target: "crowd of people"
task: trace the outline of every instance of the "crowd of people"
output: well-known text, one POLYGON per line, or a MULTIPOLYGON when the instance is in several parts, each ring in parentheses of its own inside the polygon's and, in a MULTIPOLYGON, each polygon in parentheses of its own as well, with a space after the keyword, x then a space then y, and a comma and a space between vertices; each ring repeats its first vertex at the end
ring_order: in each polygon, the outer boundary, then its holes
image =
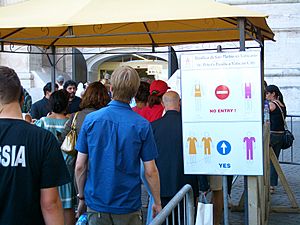
MULTIPOLYGON (((221 176, 208 176, 185 175, 183 165, 183 149, 181 107, 179 94, 169 89, 168 84, 161 80, 142 82, 136 70, 127 66, 121 66, 114 71, 109 80, 109 87, 98 81, 89 84, 80 97, 76 96, 77 83, 71 80, 65 81, 60 77, 54 91, 49 82, 43 87, 44 97, 32 105, 29 111, 31 118, 23 117, 21 108, 24 104, 25 94, 18 77, 13 69, 0 66, 0 187, 1 195, 0 224, 36 224, 75 225, 77 218, 86 214, 89 224, 141 225, 143 221, 141 209, 141 180, 149 195, 147 225, 159 213, 185 184, 190 184, 193 188, 196 198, 200 191, 205 192, 211 189, 214 208, 214 225, 220 224, 223 204, 221 176), (75 129, 78 137, 76 145, 77 154, 69 154, 61 150, 60 146, 70 129, 75 129), (131 109, 130 102, 135 98, 136 106, 131 109), (72 127, 75 121, 76 126, 72 127)), ((282 110, 286 116, 286 110, 282 95, 276 85, 265 86, 266 97, 270 106, 271 138, 270 143, 277 157, 280 153, 284 127, 284 121, 280 114, 282 110)), ((271 186, 270 191, 274 193, 278 175, 271 165, 271 186)))

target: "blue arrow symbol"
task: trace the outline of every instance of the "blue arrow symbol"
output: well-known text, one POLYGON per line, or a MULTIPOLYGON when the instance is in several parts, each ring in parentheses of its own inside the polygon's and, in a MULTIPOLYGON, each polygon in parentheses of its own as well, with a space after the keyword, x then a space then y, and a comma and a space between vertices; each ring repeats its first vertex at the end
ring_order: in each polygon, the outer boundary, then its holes
POLYGON ((231 149, 231 145, 228 141, 224 140, 220 140, 222 141, 218 142, 217 147, 217 152, 218 150, 219 154, 224 155, 226 155, 230 153, 231 149))
POLYGON ((226 154, 226 150, 227 146, 224 141, 221 146, 221 147, 223 150, 223 154, 225 155, 226 154))

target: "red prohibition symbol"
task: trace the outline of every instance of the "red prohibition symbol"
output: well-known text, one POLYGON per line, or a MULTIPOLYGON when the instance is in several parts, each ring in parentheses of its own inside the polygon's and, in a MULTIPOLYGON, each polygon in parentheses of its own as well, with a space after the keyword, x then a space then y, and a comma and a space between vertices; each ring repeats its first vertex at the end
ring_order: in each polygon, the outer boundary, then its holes
POLYGON ((228 97, 230 92, 228 87, 224 85, 219 85, 215 90, 215 94, 218 99, 223 100, 227 98, 228 97))

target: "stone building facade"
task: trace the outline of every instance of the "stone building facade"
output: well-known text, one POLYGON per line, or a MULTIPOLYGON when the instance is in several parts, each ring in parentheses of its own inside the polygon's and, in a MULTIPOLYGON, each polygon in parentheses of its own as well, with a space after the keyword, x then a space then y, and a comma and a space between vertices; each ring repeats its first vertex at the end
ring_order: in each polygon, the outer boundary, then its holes
POLYGON ((299 54, 300 50, 300 18, 299 14, 300 10, 300 0, 216 0, 220 2, 233 5, 269 15, 267 22, 270 27, 275 34, 275 42, 267 41, 265 43, 265 78, 268 83, 279 86, 284 96, 284 99, 288 110, 288 114, 295 115, 300 115, 300 58, 299 54))

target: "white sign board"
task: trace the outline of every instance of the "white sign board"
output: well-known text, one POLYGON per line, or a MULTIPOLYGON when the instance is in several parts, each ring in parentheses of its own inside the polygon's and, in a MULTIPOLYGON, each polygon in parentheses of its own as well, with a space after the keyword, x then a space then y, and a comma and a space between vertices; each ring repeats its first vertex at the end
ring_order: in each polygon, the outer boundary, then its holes
POLYGON ((261 86, 260 51, 250 51, 246 52, 215 53, 209 54, 187 54, 181 56, 182 114, 183 130, 184 162, 185 174, 240 175, 263 175, 263 169, 262 116, 261 101, 262 97, 261 86))

